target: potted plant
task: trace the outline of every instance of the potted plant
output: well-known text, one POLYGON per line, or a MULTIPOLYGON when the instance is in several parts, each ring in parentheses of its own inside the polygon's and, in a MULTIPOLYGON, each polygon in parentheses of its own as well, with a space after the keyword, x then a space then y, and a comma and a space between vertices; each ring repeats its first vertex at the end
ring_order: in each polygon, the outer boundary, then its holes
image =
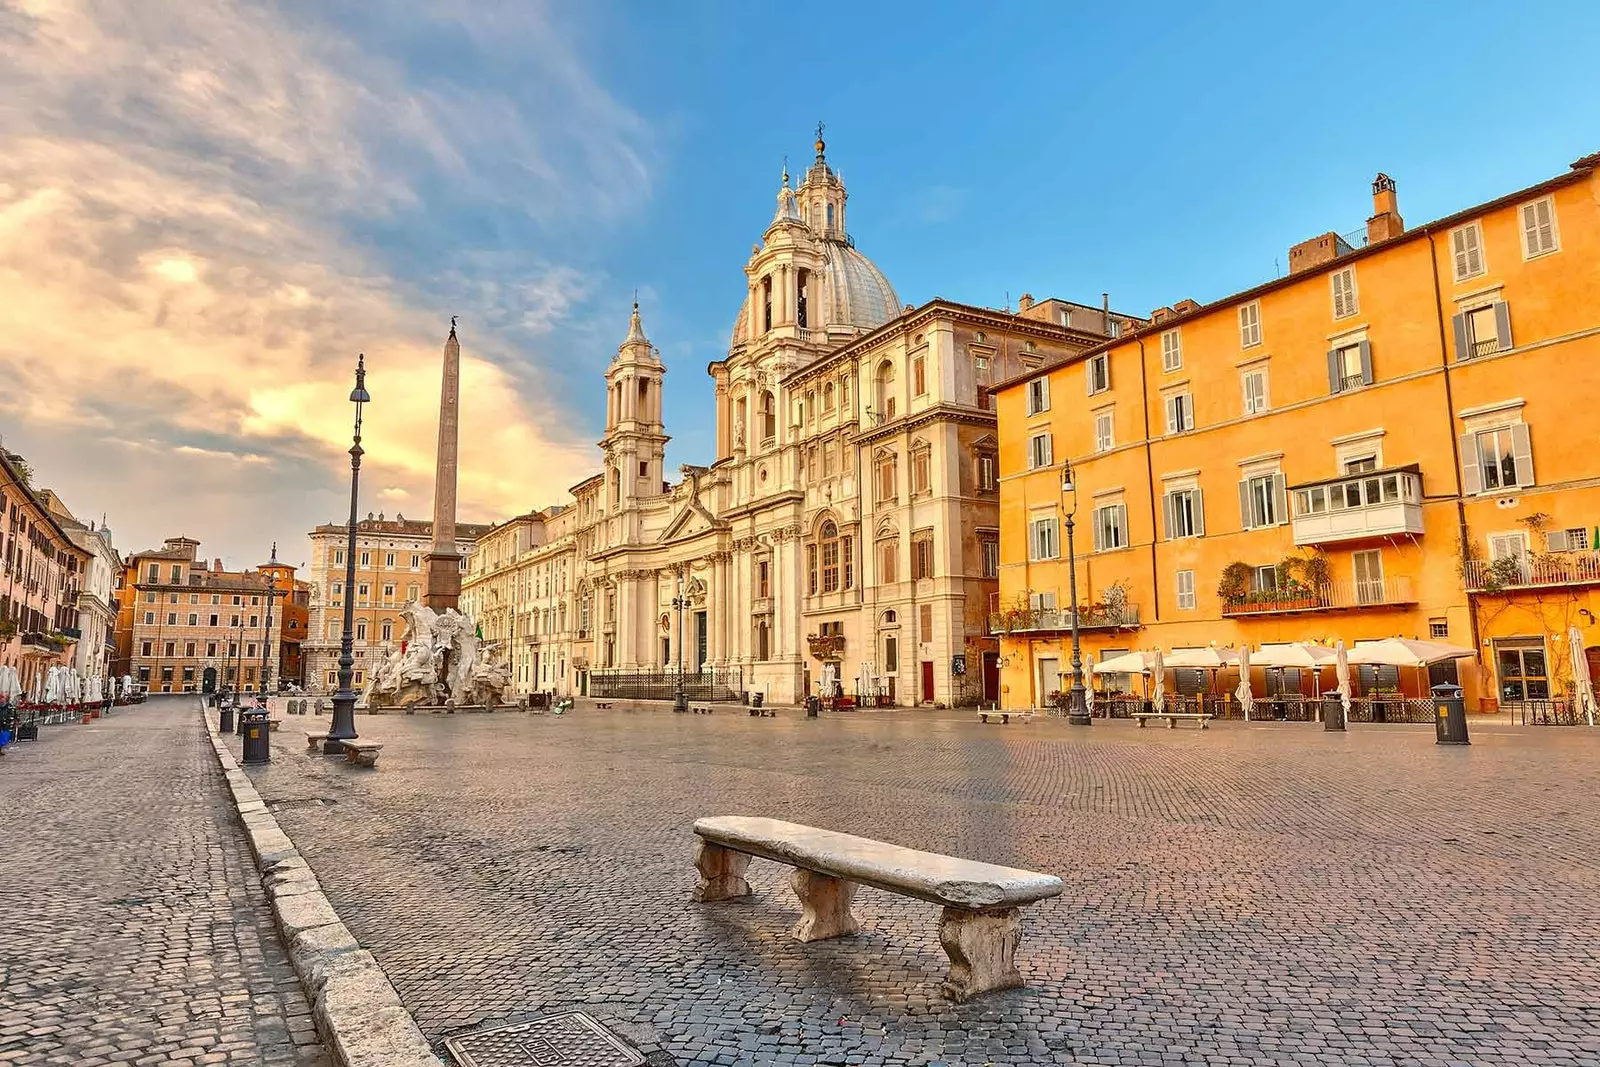
POLYGON ((1248 564, 1236 560, 1226 565, 1221 574, 1217 591, 1218 596, 1226 605, 1236 605, 1244 603, 1250 592, 1252 569, 1248 564))

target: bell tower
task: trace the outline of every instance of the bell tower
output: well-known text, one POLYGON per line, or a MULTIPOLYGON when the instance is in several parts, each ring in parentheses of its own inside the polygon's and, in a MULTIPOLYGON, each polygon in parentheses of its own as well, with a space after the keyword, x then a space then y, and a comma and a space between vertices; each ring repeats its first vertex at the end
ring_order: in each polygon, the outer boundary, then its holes
POLYGON ((606 433, 600 444, 604 451, 606 475, 606 507, 611 510, 627 510, 641 499, 660 496, 664 488, 664 453, 669 438, 663 429, 662 390, 665 368, 643 331, 638 304, 634 302, 628 334, 605 374, 608 392, 606 433))

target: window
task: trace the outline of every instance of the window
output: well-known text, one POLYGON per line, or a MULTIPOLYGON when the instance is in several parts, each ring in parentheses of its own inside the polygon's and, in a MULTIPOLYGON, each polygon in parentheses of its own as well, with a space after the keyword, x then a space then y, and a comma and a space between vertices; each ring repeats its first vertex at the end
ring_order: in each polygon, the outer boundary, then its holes
POLYGON ((1027 386, 1027 414, 1031 416, 1049 410, 1049 383, 1048 378, 1041 377, 1031 380, 1027 386))
POLYGON ((167 657, 173 657, 175 654, 176 643, 172 641, 167 641, 164 645, 164 655, 167 657))
POLYGON ((387 601, 393 601, 395 594, 395 586, 392 584, 385 584, 383 588, 383 598, 387 601))
POLYGON ((1278 574, 1276 566, 1272 565, 1258 566, 1253 569, 1251 583, 1253 591, 1259 593, 1276 591, 1278 574))
POLYGON ((831 382, 824 385, 822 392, 822 408, 824 413, 830 413, 834 411, 836 404, 836 392, 835 387, 831 382))
POLYGON ((1029 440, 1028 453, 1029 470, 1050 466, 1052 462, 1052 439, 1050 434, 1047 432, 1033 435, 1029 440))
POLYGON ((381 625, 381 641, 388 642, 392 640, 393 624, 391 620, 384 620, 381 625))
POLYGON ((914 395, 925 395, 927 391, 926 383, 925 362, 924 356, 918 355, 912 359, 912 378, 914 395))
POLYGON ((821 591, 825 593, 838 591, 841 587, 841 549, 848 550, 849 538, 841 539, 836 525, 831 519, 824 522, 819 532, 819 544, 821 556, 821 591))
POLYGON ((147 581, 157 584, 160 580, 160 575, 159 564, 149 564, 147 581))
POLYGON ((1108 410, 1095 414, 1095 449, 1096 453, 1108 451, 1114 447, 1114 413, 1108 410))
POLYGON ((1204 532, 1204 524, 1202 490, 1196 487, 1167 492, 1163 498, 1164 526, 1168 540, 1201 536, 1204 532))
POLYGON ((771 594, 771 585, 770 581, 771 567, 771 560, 760 560, 757 564, 757 598, 769 598, 771 594))
POLYGON ((345 561, 345 553, 343 549, 336 549, 333 553, 333 563, 338 564, 343 564, 345 561))
POLYGON ((249 626, 253 628, 259 625, 259 615, 252 614, 249 618, 249 626))
POLYGON ((365 568, 370 566, 370 551, 362 551, 360 554, 360 566, 365 568))
POLYGON ((1584 551, 1590 548, 1589 530, 1585 527, 1576 527, 1563 530, 1548 531, 1546 535, 1546 551, 1553 552, 1584 551))
POLYGON ((1527 647, 1496 647, 1496 660, 1500 684, 1500 699, 1502 703, 1519 703, 1525 700, 1549 700, 1550 690, 1546 653, 1539 639, 1523 639, 1517 643, 1527 647))
POLYGON ((187 624, 190 626, 194 626, 198 625, 198 615, 194 613, 189 613, 187 624))
POLYGON ((1176 605, 1179 610, 1194 610, 1196 606, 1194 571, 1190 570, 1178 570, 1176 574, 1176 605))
POLYGON ((1087 360, 1085 366, 1087 394, 1092 395, 1109 390, 1110 386, 1109 375, 1109 353, 1100 353, 1087 360))
POLYGON ((177 625, 177 617, 176 613, 168 613, 166 617, 166 622, 168 626, 177 625))
POLYGON ((1030 610, 1037 611, 1055 611, 1057 608, 1056 595, 1055 591, 1041 591, 1029 593, 1029 602, 1030 610))
POLYGON ((1449 638, 1448 620, 1444 618, 1433 618, 1429 620, 1429 633, 1430 639, 1441 640, 1449 638))
POLYGON ((392 552, 387 552, 385 558, 385 566, 391 568, 395 567, 396 561, 396 555, 392 552))
POLYGON ((182 579, 182 569, 180 565, 173 564, 171 568, 171 582, 175 584, 181 583, 182 579))
POLYGON ((141 655, 144 657, 150 657, 152 654, 152 642, 147 640, 142 642, 141 649, 141 655))
POLYGON ((1503 301, 1493 301, 1461 312, 1453 317, 1457 358, 1463 360, 1507 350, 1512 347, 1508 305, 1503 301))
POLYGON ((822 476, 831 478, 835 473, 837 465, 836 441, 830 440, 824 444, 822 454, 822 476))
POLYGON ((912 580, 929 579, 934 577, 934 550, 933 531, 924 529, 913 534, 911 546, 912 550, 912 580))
POLYGON ((1458 283, 1484 273, 1485 268, 1482 251, 1482 237, 1480 224, 1476 221, 1451 231, 1451 242, 1454 281, 1458 283))
POLYGON ((1353 457, 1346 460, 1344 467, 1345 473, 1350 474, 1371 472, 1377 470, 1377 457, 1372 455, 1353 457))
POLYGON ((1332 349, 1327 353, 1328 373, 1330 395, 1350 391, 1374 383, 1370 343, 1363 340, 1332 349))
POLYGON ((1247 416, 1265 412, 1268 408, 1267 373, 1265 367, 1246 370, 1241 377, 1243 414, 1247 416))
POLYGON ((1183 364, 1180 334, 1178 330, 1171 330, 1162 334, 1161 338, 1163 371, 1169 372, 1181 369, 1183 364))
POLYGON ((924 604, 919 606, 919 639, 923 642, 931 642, 933 638, 933 613, 931 604, 924 604))
POLYGON ((1053 515, 1033 519, 1029 526, 1029 560, 1045 560, 1059 558, 1059 542, 1058 521, 1053 515))
POLYGON ((877 501, 894 501, 897 496, 897 457, 891 452, 879 453, 876 464, 877 501))
POLYGON ((897 539, 884 539, 877 542, 877 555, 878 581, 883 584, 891 584, 897 581, 897 567, 898 545, 897 539))
POLYGON ((1383 573, 1382 568, 1381 551, 1374 549, 1354 552, 1352 556, 1356 601, 1360 605, 1382 604, 1384 600, 1383 573))
POLYGON ((368 600, 369 596, 370 588, 368 583, 363 582, 358 584, 357 602, 363 604, 368 600))
POLYGON ((1330 277, 1333 309, 1333 318, 1338 319, 1348 317, 1359 313, 1358 295, 1353 267, 1334 272, 1330 277))
POLYGON ((206 655, 208 658, 217 656, 217 642, 208 642, 206 646, 206 655))
POLYGON ((1528 426, 1519 423, 1464 435, 1461 442, 1464 464, 1464 489, 1469 494, 1535 485, 1528 426))
POLYGON ((1112 504, 1095 508, 1093 514, 1094 551, 1104 551, 1125 548, 1129 544, 1126 506, 1122 504, 1112 504))
POLYGON ((985 578, 996 578, 998 574, 999 557, 998 540, 995 535, 980 535, 981 575, 985 578))
POLYGON ((763 444, 769 444, 775 440, 776 432, 776 404, 774 394, 769 391, 763 393, 760 400, 760 408, 763 444))
POLYGON ((1524 258, 1529 259, 1559 250, 1559 240, 1553 202, 1550 197, 1521 206, 1524 258))
POLYGON ((355 639, 361 641, 367 640, 367 624, 366 620, 358 620, 356 624, 355 633, 355 639))
POLYGON ((241 624, 241 616, 237 614, 232 614, 231 619, 230 626, 235 627, 239 627, 241 624))
POLYGON ((1240 482, 1241 524, 1244 529, 1253 529, 1277 525, 1288 521, 1285 476, 1279 472, 1246 478, 1240 482))
POLYGON ((931 492, 930 462, 931 450, 928 446, 914 448, 911 456, 912 476, 912 494, 917 495, 927 494, 931 492))
POLYGON ((1194 428, 1194 417, 1192 396, 1187 393, 1178 393, 1165 396, 1166 422, 1166 432, 1170 435, 1189 431, 1194 428))
POLYGON ((218 625, 219 616, 214 613, 209 615, 209 620, 208 625, 214 627, 218 625))
POLYGON ((255 658, 257 654, 257 644, 254 642, 248 642, 246 648, 246 658, 255 658))
POLYGON ((898 669, 898 639, 896 635, 891 634, 884 637, 884 672, 889 673, 896 673, 898 669))
POLYGON ((1240 307, 1238 311, 1240 334, 1240 343, 1242 348, 1248 348, 1261 344, 1260 315, 1259 302, 1252 302, 1240 307))
POLYGON ((980 491, 993 491, 997 485, 996 457, 993 453, 981 452, 976 455, 977 477, 977 486, 980 491))

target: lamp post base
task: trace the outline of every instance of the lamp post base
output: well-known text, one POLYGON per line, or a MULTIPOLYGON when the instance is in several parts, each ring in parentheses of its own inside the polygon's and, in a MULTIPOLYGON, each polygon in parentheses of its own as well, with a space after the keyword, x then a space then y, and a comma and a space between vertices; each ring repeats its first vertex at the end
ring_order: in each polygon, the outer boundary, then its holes
POLYGON ((1070 692, 1069 703, 1069 712, 1067 720, 1069 725, 1086 727, 1092 725, 1092 719, 1087 707, 1085 692, 1081 686, 1074 686, 1070 692))

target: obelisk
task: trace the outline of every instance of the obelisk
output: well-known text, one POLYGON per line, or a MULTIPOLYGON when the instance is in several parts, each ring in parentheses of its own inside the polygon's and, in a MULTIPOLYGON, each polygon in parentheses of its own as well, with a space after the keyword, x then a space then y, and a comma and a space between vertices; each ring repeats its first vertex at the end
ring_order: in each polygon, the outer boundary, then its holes
POLYGON ((460 348, 456 333, 455 318, 452 315, 450 332, 443 349, 443 369, 437 442, 435 487, 431 550, 425 555, 426 573, 424 604, 435 611, 458 607, 461 586, 460 559, 455 540, 458 459, 460 348))

